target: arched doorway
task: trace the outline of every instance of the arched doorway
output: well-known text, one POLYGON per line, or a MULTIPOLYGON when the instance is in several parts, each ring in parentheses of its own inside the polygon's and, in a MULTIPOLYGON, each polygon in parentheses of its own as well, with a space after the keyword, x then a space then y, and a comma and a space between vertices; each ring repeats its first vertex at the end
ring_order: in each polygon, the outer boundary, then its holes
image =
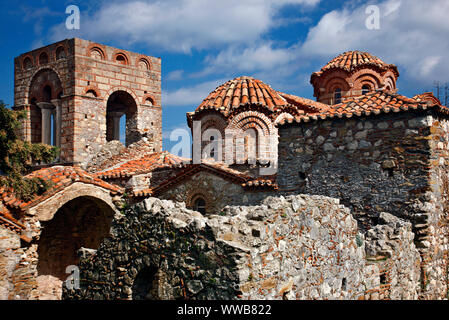
POLYGON ((66 268, 71 265, 76 265, 78 261, 77 251, 82 247, 86 248, 97 249, 102 241, 109 233, 110 226, 114 215, 114 210, 107 204, 101 200, 93 197, 83 196, 67 202, 57 211, 51 220, 41 222, 42 226, 42 230, 38 244, 38 260, 37 269, 38 275, 37 279, 38 285, 39 295, 41 299, 60 299, 62 291, 62 282, 66 280, 69 274, 66 274, 66 268))
POLYGON ((127 146, 140 139, 140 135, 137 129, 137 105, 133 97, 127 91, 116 91, 111 94, 107 101, 106 116, 106 141, 120 140, 127 146))

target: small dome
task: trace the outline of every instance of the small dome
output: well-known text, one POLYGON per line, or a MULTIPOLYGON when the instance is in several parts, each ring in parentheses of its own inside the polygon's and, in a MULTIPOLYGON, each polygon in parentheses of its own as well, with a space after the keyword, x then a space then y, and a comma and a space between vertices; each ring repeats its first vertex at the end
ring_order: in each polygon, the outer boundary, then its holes
POLYGON ((218 87, 207 96, 195 111, 198 112, 207 109, 214 109, 228 115, 233 109, 246 104, 252 104, 265 107, 272 111, 277 107, 284 106, 289 104, 280 94, 268 85, 257 79, 246 76, 242 76, 229 81, 218 87))
POLYGON ((355 51, 349 51, 341 54, 333 59, 328 63, 319 71, 312 74, 312 77, 319 76, 328 70, 333 69, 341 69, 346 71, 351 72, 360 67, 365 66, 373 66, 383 70, 392 69, 395 73, 397 77, 399 74, 396 66, 392 64, 388 64, 383 61, 377 57, 367 52, 355 51))

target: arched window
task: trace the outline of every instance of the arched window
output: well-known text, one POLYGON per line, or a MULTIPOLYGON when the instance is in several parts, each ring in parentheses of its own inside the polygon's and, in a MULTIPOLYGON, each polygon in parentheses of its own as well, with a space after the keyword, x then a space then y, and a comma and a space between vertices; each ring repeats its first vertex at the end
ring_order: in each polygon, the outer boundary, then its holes
MULTIPOLYGON (((215 158, 215 148, 212 147, 210 151, 210 158, 215 158)), ((212 136, 210 137, 210 141, 212 144, 215 138, 214 137, 214 136, 212 136)))
POLYGON ((334 104, 338 104, 342 102, 342 92, 341 88, 336 88, 334 92, 334 104))
POLYGON ((152 98, 148 97, 145 99, 145 105, 152 106, 154 105, 154 102, 152 98))
POLYGON ((125 65, 129 64, 127 62, 127 58, 122 54, 118 54, 116 57, 116 62, 121 64, 125 65))
POLYGON ((64 59, 66 56, 64 47, 61 46, 57 48, 56 53, 56 58, 57 60, 64 59))
POLYGON ((92 48, 90 52, 90 57, 91 57, 97 60, 102 60, 104 59, 104 55, 103 51, 99 48, 92 48))
POLYGON ((42 65, 47 64, 49 61, 48 55, 44 52, 39 56, 39 64, 42 65))
POLYGON ((23 64, 23 68, 25 69, 29 69, 33 67, 33 64, 30 58, 28 57, 24 59, 23 64))
POLYGON ((368 85, 366 84, 362 86, 362 95, 364 95, 370 92, 371 91, 371 87, 368 85))
POLYGON ((144 71, 148 71, 150 68, 148 61, 145 59, 140 59, 138 63, 138 68, 144 71))
POLYGON ((89 90, 86 92, 86 96, 93 97, 97 97, 97 93, 93 90, 89 90))
POLYGON ((252 128, 251 128, 245 131, 245 147, 246 159, 250 162, 254 162, 257 158, 259 154, 258 145, 258 133, 256 129, 252 128))
POLYGON ((137 128, 137 105, 133 97, 128 92, 119 90, 110 95, 107 102, 106 115, 106 141, 119 140, 127 146, 139 140, 140 140, 140 134, 137 128))
POLYGON ((194 211, 200 212, 203 215, 207 214, 206 213, 206 202, 203 197, 198 197, 194 202, 194 203, 193 207, 194 211))

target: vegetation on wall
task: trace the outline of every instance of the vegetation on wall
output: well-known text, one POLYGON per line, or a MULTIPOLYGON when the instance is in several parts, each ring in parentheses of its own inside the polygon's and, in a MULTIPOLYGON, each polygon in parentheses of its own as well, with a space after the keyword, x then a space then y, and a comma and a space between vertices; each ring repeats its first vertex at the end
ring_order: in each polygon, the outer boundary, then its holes
POLYGON ((26 111, 16 111, 9 109, 0 99, 0 171, 1 175, 0 180, 0 185, 13 189, 16 196, 26 201, 31 199, 34 195, 38 195, 43 193, 50 187, 50 183, 38 178, 29 178, 23 177, 31 171, 32 164, 41 162, 50 163, 55 160, 59 152, 58 148, 40 143, 32 143, 20 140, 17 131, 20 126, 20 121, 26 117, 26 111))

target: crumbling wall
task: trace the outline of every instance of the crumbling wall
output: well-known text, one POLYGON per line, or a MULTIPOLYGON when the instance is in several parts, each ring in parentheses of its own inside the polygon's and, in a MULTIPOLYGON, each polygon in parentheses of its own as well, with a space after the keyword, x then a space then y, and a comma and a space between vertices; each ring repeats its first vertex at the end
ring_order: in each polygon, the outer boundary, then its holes
POLYGON ((225 208, 220 214, 204 217, 199 213, 186 209, 184 204, 154 198, 150 198, 133 206, 123 215, 113 221, 110 235, 103 242, 97 251, 82 252, 80 263, 81 290, 63 288, 63 299, 136 299, 144 297, 155 299, 378 299, 414 299, 419 286, 417 271, 419 267, 419 255, 414 245, 410 225, 384 214, 386 224, 373 230, 366 238, 358 232, 356 220, 352 216, 349 209, 339 204, 338 200, 321 196, 298 195, 278 198, 270 197, 257 206, 234 206, 225 208), (390 266, 390 291, 382 296, 371 293, 382 291, 382 263, 366 261, 365 248, 370 252, 370 257, 384 251, 385 245, 391 254, 383 261, 390 266), (148 284, 143 289, 142 283, 148 284))
POLYGON ((13 281, 12 281, 14 269, 20 260, 20 237, 15 233, 6 228, 0 227, 0 300, 5 300, 10 298, 10 294, 13 290, 13 281))
POLYGON ((381 213, 379 217, 379 224, 369 230, 366 234, 366 258, 367 262, 366 273, 366 278, 370 277, 370 273, 377 276, 371 277, 377 281, 368 285, 364 299, 386 299, 401 300, 418 299, 420 288, 421 258, 414 242, 415 235, 412 231, 412 224, 396 217, 388 213, 381 213))

